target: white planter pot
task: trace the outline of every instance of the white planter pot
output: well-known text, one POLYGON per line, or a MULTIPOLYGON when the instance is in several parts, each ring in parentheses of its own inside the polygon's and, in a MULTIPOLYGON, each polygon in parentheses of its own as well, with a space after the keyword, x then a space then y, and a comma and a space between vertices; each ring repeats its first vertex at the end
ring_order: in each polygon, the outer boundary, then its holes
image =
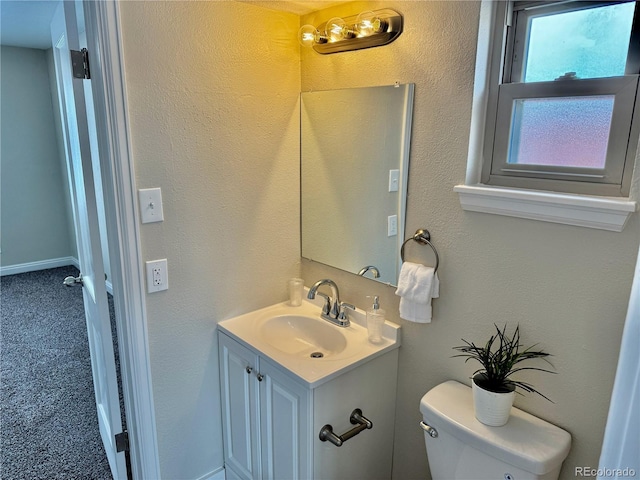
POLYGON ((500 393, 492 392, 484 389, 476 385, 475 381, 472 381, 472 390, 474 402, 475 414, 476 418, 482 423, 489 426, 501 426, 507 423, 514 400, 516 392, 500 393))

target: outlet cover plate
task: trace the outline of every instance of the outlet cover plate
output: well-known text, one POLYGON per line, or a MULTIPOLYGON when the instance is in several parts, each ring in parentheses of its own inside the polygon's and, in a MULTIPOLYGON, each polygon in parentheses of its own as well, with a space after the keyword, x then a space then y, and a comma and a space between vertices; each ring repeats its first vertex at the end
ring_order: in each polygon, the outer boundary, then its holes
POLYGON ((392 216, 388 216, 388 237, 395 236, 397 235, 398 223, 398 216, 396 215, 390 215, 392 216))
POLYGON ((146 266, 147 288, 148 293, 153 293, 169 289, 168 288, 168 280, 167 259, 158 259, 160 260, 148 261, 145 262, 146 266))

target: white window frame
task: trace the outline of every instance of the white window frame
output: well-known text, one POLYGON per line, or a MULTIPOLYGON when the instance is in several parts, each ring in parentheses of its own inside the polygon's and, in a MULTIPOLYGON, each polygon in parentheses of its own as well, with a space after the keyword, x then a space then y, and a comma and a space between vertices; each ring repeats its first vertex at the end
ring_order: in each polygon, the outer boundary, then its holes
MULTIPOLYGON (((499 72, 498 77, 503 71, 504 52, 506 47, 505 24, 512 2, 483 0, 481 9, 474 84, 472 115, 466 178, 465 184, 454 187, 460 198, 461 205, 464 210, 504 215, 621 232, 629 217, 636 209, 635 199, 639 193, 638 182, 630 177, 638 177, 638 172, 631 174, 634 164, 640 164, 640 157, 636 151, 640 129, 640 121, 636 121, 632 127, 627 154, 628 176, 625 180, 631 185, 627 199, 620 186, 615 194, 609 192, 595 196, 567 189, 561 192, 546 189, 534 179, 528 186, 486 184, 486 164, 486 130, 492 127, 487 120, 495 117, 498 105, 496 100, 490 98, 491 87, 501 83, 496 81, 495 72, 499 72)), ((633 117, 640 120, 640 102, 635 102, 633 117)), ((581 183, 556 180, 556 185, 563 182, 571 184, 581 183)))
POLYGON ((574 193, 617 196, 628 196, 631 181, 632 165, 638 142, 638 134, 630 138, 630 133, 639 122, 636 116, 633 126, 633 112, 638 88, 639 66, 633 50, 629 56, 624 76, 605 78, 562 80, 521 84, 527 25, 532 17, 606 5, 613 2, 563 2, 559 4, 521 2, 501 2, 497 14, 506 21, 501 25, 496 25, 496 38, 502 40, 499 50, 497 41, 493 54, 501 58, 501 68, 492 69, 489 96, 489 102, 497 108, 488 112, 485 145, 485 163, 483 167, 483 183, 505 186, 529 188, 574 193), (597 95, 609 95, 615 98, 605 167, 601 169, 556 167, 537 165, 507 164, 512 116, 513 102, 518 99, 570 97, 583 98, 597 95), (516 43, 515 38, 522 39, 516 43))
POLYGON ((637 75, 619 77, 532 83, 512 83, 500 85, 494 131, 487 130, 487 135, 493 139, 493 143, 485 142, 486 147, 493 150, 485 153, 485 158, 492 158, 491 164, 488 160, 483 170, 484 180, 487 184, 542 189, 576 193, 597 194, 616 196, 628 195, 632 170, 633 156, 637 147, 637 138, 630 142, 630 133, 638 81, 637 75), (606 164, 603 169, 573 167, 569 168, 539 165, 507 164, 511 139, 510 130, 514 101, 521 99, 580 98, 599 95, 614 96, 614 105, 611 122, 606 164), (628 154, 632 160, 627 161, 628 154))

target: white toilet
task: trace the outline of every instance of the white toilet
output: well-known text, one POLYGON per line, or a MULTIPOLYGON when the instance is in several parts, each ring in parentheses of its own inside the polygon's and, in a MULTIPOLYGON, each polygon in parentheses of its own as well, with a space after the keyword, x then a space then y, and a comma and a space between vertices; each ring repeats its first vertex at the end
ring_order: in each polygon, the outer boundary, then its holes
POLYGON ((448 381, 435 387, 422 397, 420 408, 423 418, 422 425, 431 473, 433 480, 529 480, 536 479, 553 480, 557 479, 563 462, 570 450, 571 438, 569 432, 513 407, 508 423, 500 427, 492 427, 482 424, 475 418, 471 388, 454 381, 448 381))

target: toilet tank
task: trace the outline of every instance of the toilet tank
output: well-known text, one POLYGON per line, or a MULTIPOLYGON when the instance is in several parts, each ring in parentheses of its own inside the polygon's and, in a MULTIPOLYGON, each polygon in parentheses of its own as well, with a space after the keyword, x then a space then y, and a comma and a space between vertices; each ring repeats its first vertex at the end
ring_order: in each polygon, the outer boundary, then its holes
POLYGON ((425 431, 425 440, 431 473, 433 480, 531 480, 535 479, 554 480, 558 478, 562 463, 569 453, 571 438, 569 433, 545 421, 513 407, 506 426, 492 427, 482 424, 475 418, 471 388, 454 381, 449 381, 435 387, 423 396, 420 405, 424 423, 437 431, 437 437, 433 437, 425 431))

